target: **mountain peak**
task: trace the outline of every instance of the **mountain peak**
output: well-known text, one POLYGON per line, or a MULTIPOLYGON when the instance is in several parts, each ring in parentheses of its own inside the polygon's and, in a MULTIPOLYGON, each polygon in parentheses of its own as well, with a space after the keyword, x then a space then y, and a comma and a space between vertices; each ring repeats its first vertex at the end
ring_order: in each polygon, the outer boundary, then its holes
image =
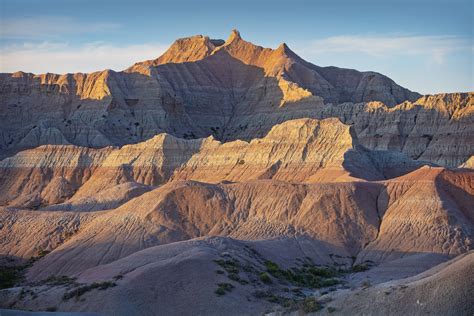
POLYGON ((288 47, 286 43, 281 43, 275 50, 275 51, 283 53, 287 55, 294 54, 290 48, 288 47))
POLYGON ((146 61, 138 64, 143 64, 147 66, 155 66, 167 63, 176 63, 191 62, 200 60, 210 55, 213 50, 219 45, 222 45, 221 41, 217 40, 211 40, 208 36, 198 35, 177 39, 167 50, 163 55, 154 60, 146 61))
POLYGON ((231 33, 227 41, 229 43, 235 40, 240 40, 242 39, 240 33, 237 29, 233 29, 231 32, 231 33))

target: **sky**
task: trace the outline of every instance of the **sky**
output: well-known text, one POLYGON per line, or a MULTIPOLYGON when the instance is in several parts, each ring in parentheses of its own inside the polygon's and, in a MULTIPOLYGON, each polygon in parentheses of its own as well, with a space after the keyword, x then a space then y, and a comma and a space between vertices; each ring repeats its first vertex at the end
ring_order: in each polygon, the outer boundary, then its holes
POLYGON ((322 1, 276 0, 211 1, 207 0, 134 1, 44 0, 0 0, 0 72, 20 71, 39 73, 91 72, 105 69, 122 70, 139 61, 156 58, 164 52, 175 39, 198 34, 226 39, 234 28, 239 30, 243 38, 261 46, 275 48, 283 41, 295 52, 308 61, 320 66, 335 66, 383 73, 405 87, 423 94, 449 92, 474 91, 474 43, 473 0, 326 0, 322 1))

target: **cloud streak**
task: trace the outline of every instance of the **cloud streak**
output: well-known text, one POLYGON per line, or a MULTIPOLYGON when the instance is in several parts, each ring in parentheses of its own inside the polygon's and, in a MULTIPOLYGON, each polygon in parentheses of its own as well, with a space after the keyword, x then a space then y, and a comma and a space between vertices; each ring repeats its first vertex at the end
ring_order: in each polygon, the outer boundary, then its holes
POLYGON ((68 43, 59 43, 43 42, 41 43, 26 43, 19 45, 10 45, 0 49, 0 72, 12 72, 21 71, 37 73, 44 73, 48 72, 57 73, 86 72, 91 72, 105 69, 122 70, 132 65, 138 61, 152 59, 156 58, 164 52, 168 46, 158 43, 149 43, 137 45, 127 45, 121 46, 104 43, 89 43, 78 47, 69 45, 68 43))
POLYGON ((470 42, 466 39, 455 36, 385 36, 346 35, 314 40, 301 46, 299 50, 303 55, 310 56, 316 56, 320 54, 347 53, 360 53, 379 58, 394 56, 424 56, 430 58, 430 60, 438 64, 444 63, 445 56, 453 52, 465 49, 472 49, 470 42))
POLYGON ((0 33, 2 38, 7 39, 44 38, 58 35, 88 33, 115 31, 120 28, 120 24, 103 22, 82 22, 70 17, 64 16, 52 16, 50 17, 18 18, 13 19, 9 18, 1 20, 1 28, 0 33))

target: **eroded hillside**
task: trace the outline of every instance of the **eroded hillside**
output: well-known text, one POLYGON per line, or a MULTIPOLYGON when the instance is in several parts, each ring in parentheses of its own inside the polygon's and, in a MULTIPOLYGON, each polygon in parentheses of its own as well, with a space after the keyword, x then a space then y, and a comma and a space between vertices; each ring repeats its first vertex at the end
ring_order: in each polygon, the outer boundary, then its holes
POLYGON ((365 314, 374 300, 378 306, 374 313, 455 315, 473 312, 472 306, 460 306, 473 288, 458 273, 471 273, 474 230, 474 96, 472 92, 422 96, 402 87, 381 74, 333 67, 320 67, 304 61, 284 43, 274 50, 246 42, 235 29, 226 41, 197 36, 177 40, 160 58, 138 63, 121 72, 106 70, 88 74, 0 74, 0 289, 0 308, 96 312, 107 315, 160 314, 252 315, 270 312, 284 313, 365 314))

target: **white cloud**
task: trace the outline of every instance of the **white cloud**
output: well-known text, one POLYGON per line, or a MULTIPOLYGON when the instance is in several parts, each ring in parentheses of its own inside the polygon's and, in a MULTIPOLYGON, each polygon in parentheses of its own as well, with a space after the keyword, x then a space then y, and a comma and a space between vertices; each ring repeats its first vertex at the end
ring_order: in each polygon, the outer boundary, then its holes
POLYGON ((384 57, 393 56, 415 55, 428 57, 435 63, 442 64, 446 55, 452 52, 464 49, 468 49, 471 45, 468 40, 454 36, 379 36, 349 35, 347 36, 338 36, 315 40, 309 42, 304 45, 298 50, 302 55, 311 56, 328 53, 361 53, 380 58, 384 57))
POLYGON ((89 43, 78 47, 72 46, 67 43, 56 43, 44 42, 42 43, 25 43, 21 45, 10 45, 0 49, 0 72, 10 72, 21 71, 37 73, 41 73, 50 72, 55 73, 88 72, 96 71, 105 69, 122 70, 132 65, 136 62, 156 58, 162 54, 168 46, 158 43, 150 43, 135 45, 118 46, 105 43, 89 43))
POLYGON ((73 18, 65 16, 45 16, 43 17, 6 19, 2 19, 0 23, 1 27, 0 34, 2 38, 10 39, 27 38, 48 38, 56 35, 71 34, 88 33, 114 31, 120 28, 120 24, 103 22, 81 22, 73 18))

